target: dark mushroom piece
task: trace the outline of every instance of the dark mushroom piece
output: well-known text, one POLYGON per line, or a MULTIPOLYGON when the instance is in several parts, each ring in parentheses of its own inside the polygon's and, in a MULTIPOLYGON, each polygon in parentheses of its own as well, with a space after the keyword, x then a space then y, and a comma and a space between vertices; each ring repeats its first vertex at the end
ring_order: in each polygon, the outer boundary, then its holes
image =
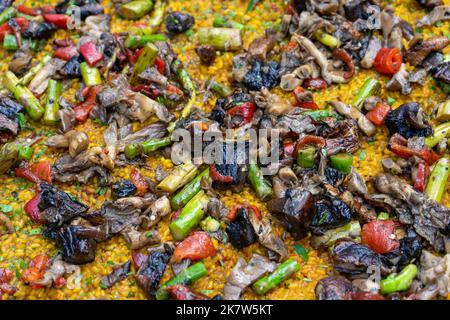
POLYGON ((183 13, 178 11, 176 12, 172 12, 167 15, 165 21, 166 26, 167 30, 171 33, 176 34, 182 33, 186 31, 194 25, 195 21, 194 17, 188 14, 183 13))
POLYGON ((408 50, 406 54, 406 59, 414 66, 416 66, 423 62, 427 56, 433 52, 439 51, 443 49, 450 44, 450 39, 446 37, 442 36, 433 36, 424 40, 422 37, 415 38, 410 42, 408 50))
POLYGON ((351 282, 342 276, 328 276, 330 277, 323 278, 316 284, 315 291, 316 298, 319 300, 349 300, 349 295, 352 291, 353 287, 351 282))
POLYGON ((420 136, 422 137, 430 135, 432 132, 432 128, 426 119, 426 116, 422 110, 420 104, 415 102, 411 102, 402 105, 396 109, 389 112, 385 120, 385 123, 391 135, 398 133, 402 136, 408 139, 415 136, 420 136))
POLYGON ((208 45, 201 45, 195 48, 195 50, 200 59, 201 63, 208 66, 213 64, 216 58, 216 51, 212 46, 208 45))

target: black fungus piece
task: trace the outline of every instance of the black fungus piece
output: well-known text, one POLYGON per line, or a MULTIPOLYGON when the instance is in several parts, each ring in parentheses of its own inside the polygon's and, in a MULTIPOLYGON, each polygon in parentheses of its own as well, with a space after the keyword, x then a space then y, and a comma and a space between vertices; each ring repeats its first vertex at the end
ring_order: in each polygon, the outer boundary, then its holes
POLYGON ((80 65, 79 56, 75 56, 66 62, 67 63, 63 66, 62 73, 64 75, 70 77, 81 77, 81 72, 80 65))
POLYGON ((441 81, 445 83, 450 84, 450 61, 446 61, 448 62, 445 62, 432 69, 432 73, 434 78, 439 81, 441 81))
POLYGON ((251 69, 244 75, 243 83, 248 90, 255 91, 259 91, 264 87, 269 89, 275 87, 278 83, 280 64, 275 61, 269 61, 267 64, 259 60, 253 60, 251 69))
POLYGON ((103 32, 100 36, 101 43, 102 43, 104 48, 103 51, 106 57, 112 57, 114 53, 116 46, 115 38, 114 37, 111 33, 107 32, 103 32))
POLYGON ((318 282, 315 288, 315 295, 318 300, 347 300, 349 295, 352 291, 352 284, 349 280, 342 276, 328 276, 330 277, 323 278, 318 282))
POLYGON ((223 108, 215 106, 211 111, 209 118, 210 119, 217 122, 221 125, 224 123, 225 115, 226 115, 224 110, 223 109, 223 108))
POLYGON ((327 183, 332 185, 335 186, 335 187, 339 185, 345 177, 345 174, 336 169, 330 167, 326 167, 325 172, 325 178, 327 183))
POLYGON ((314 233, 319 235, 323 234, 326 230, 333 229, 344 225, 351 221, 352 217, 352 213, 350 208, 341 200, 335 197, 327 195, 318 195, 314 197, 314 202, 313 207, 314 211, 314 215, 312 220, 310 226, 314 233))
POLYGON ((101 277, 101 283, 102 287, 106 288, 110 288, 127 277, 131 270, 131 262, 130 260, 118 266, 113 268, 113 270, 110 274, 101 277))
POLYGON ((351 278, 358 277, 368 277, 368 267, 379 268, 383 276, 394 271, 395 268, 387 257, 376 253, 366 246, 346 239, 339 239, 336 243, 332 250, 332 255, 335 270, 351 278))
POLYGON ((56 231, 51 231, 44 234, 48 237, 55 240, 60 248, 62 249, 62 259, 66 262, 79 265, 88 263, 94 261, 96 252, 97 242, 105 240, 106 238, 105 234, 94 228, 77 225, 71 225, 69 226, 65 226, 56 231))
POLYGON ((431 126, 425 118, 421 109, 419 103, 413 102, 402 104, 399 108, 398 108, 389 112, 385 120, 385 123, 391 135, 398 133, 402 136, 408 139, 415 136, 422 136, 422 137, 431 135, 433 131, 431 126))
POLYGON ((31 21, 27 29, 23 32, 23 36, 27 38, 38 39, 47 39, 53 36, 54 32, 58 29, 57 28, 54 24, 46 22, 39 23, 34 21, 31 21))
POLYGON ((55 6, 56 13, 62 14, 66 14, 71 15, 73 10, 68 10, 72 6, 77 6, 80 11, 80 17, 83 21, 89 16, 103 14, 104 12, 104 8, 97 1, 93 0, 64 0, 60 2, 55 6))
POLYGON ((112 184, 111 188, 112 192, 112 196, 114 199, 133 196, 137 192, 137 188, 136 187, 131 180, 127 179, 125 179, 116 182, 112 184))
POLYGON ((194 25, 195 21, 194 17, 188 14, 183 13, 179 12, 172 12, 167 15, 165 20, 166 28, 170 33, 177 34, 182 33, 186 31, 194 25))
POLYGON ((365 1, 359 0, 351 0, 346 3, 343 6, 345 14, 346 17, 351 21, 355 21, 359 19, 364 19, 366 15, 365 13, 364 4, 365 1))
POLYGON ((432 75, 433 74, 438 70, 437 67, 438 67, 442 64, 444 59, 444 55, 440 52, 432 52, 422 61, 421 66, 427 70, 427 71, 431 70, 432 75))
POLYGON ((171 255, 165 252, 158 251, 154 251, 148 255, 148 259, 142 264, 137 273, 137 282, 140 288, 150 297, 154 297, 159 286, 160 281, 163 275, 167 265, 171 257, 171 255))
POLYGON ((213 188, 224 190, 225 189, 230 189, 236 192, 240 192, 244 186, 248 173, 246 169, 248 161, 249 146, 249 142, 233 142, 229 143, 224 143, 222 149, 221 162, 214 164, 214 171, 218 174, 211 174, 213 182, 212 184, 213 188), (221 177, 226 180, 220 179, 221 177), (227 181, 231 178, 231 181, 227 181))
POLYGON ((43 182, 39 184, 41 189, 40 200, 38 204, 38 208, 42 213, 43 217, 47 224, 51 224, 60 225, 69 221, 87 211, 89 207, 74 199, 68 194, 47 183, 43 182))
POLYGON ((0 114, 2 114, 11 120, 15 121, 16 119, 17 114, 22 112, 24 111, 24 107, 20 104, 13 100, 7 97, 1 97, 0 100, 0 114))
POLYGON ((280 221, 282 225, 292 236, 296 240, 303 238, 307 235, 313 212, 313 197, 310 192, 304 190, 294 189, 288 189, 285 194, 285 197, 271 200, 267 203, 268 210, 280 221))
POLYGON ((208 66, 213 64, 216 58, 216 50, 210 45, 201 45, 197 47, 196 48, 196 52, 200 59, 201 63, 208 66))
POLYGON ((240 208, 237 212, 235 220, 229 223, 226 228, 226 232, 231 243, 236 249, 241 249, 250 245, 257 241, 257 236, 249 219, 247 210, 244 208, 240 208))
POLYGON ((384 254, 389 259, 395 262, 398 271, 399 271, 408 264, 415 260, 419 259, 423 247, 421 238, 416 233, 413 228, 409 227, 406 231, 406 235, 400 240, 400 247, 394 251, 384 254))

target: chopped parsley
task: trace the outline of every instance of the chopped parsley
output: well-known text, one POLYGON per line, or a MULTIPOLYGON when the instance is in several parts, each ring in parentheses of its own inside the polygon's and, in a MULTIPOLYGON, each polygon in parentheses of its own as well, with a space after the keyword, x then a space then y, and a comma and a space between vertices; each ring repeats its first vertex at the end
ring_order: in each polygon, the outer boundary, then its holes
POLYGON ((361 161, 365 159, 366 157, 366 151, 364 150, 362 150, 359 155, 359 160, 361 160, 361 161))
POLYGON ((104 187, 98 187, 95 192, 97 192, 95 193, 99 195, 103 195, 107 192, 108 188, 104 187))
POLYGON ((298 255, 306 262, 307 262, 309 258, 308 254, 308 250, 303 247, 303 246, 299 244, 295 244, 294 243, 293 248, 298 255))

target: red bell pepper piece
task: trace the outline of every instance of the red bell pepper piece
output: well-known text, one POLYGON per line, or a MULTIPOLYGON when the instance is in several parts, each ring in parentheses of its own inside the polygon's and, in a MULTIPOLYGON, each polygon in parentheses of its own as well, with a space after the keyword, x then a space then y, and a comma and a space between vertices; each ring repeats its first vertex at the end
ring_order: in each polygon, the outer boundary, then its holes
POLYGON ((418 150, 417 154, 419 157, 426 161, 428 165, 431 165, 440 159, 439 155, 435 152, 432 150, 427 149, 423 149, 419 151, 418 150))
POLYGON ((92 42, 86 42, 80 46, 80 52, 83 56, 87 63, 92 67, 93 67, 99 62, 103 59, 103 53, 99 51, 96 45, 92 42))
POLYGON ((439 155, 437 154, 433 151, 428 149, 423 149, 418 151, 407 147, 408 146, 401 145, 397 143, 389 143, 388 145, 388 149, 396 155, 402 158, 408 159, 412 156, 417 156, 424 160, 425 160, 428 165, 431 165, 438 160, 439 160, 439 155))
POLYGON ((76 47, 74 46, 68 46, 64 47, 60 47, 56 49, 53 53, 53 57, 61 59, 67 61, 71 59, 73 57, 77 55, 78 55, 78 51, 76 47))
POLYGON ((315 102, 311 101, 298 101, 295 103, 295 107, 298 107, 308 109, 315 110, 319 109, 319 107, 315 102))
POLYGON ((30 169, 27 165, 21 165, 15 169, 15 175, 16 177, 20 177, 25 179, 36 184, 37 185, 39 184, 40 180, 30 169))
POLYGON ((313 144, 318 145, 322 147, 326 146, 326 141, 323 137, 311 135, 305 135, 298 141, 297 146, 300 147, 309 144, 313 144))
POLYGON ((234 221, 236 218, 238 210, 242 208, 246 208, 248 210, 252 210, 258 219, 260 220, 262 219, 262 215, 260 211, 256 206, 250 205, 234 205, 229 211, 227 215, 227 219, 230 221, 234 221))
POLYGON ((39 15, 39 11, 34 8, 30 8, 24 5, 19 5, 17 8, 17 10, 21 13, 31 16, 37 16, 39 15))
POLYGON ((242 121, 239 125, 245 124, 250 122, 253 116, 256 109, 256 105, 254 103, 250 102, 245 102, 245 103, 235 106, 228 110, 227 113, 232 116, 237 115, 241 117, 242 117, 242 121))
POLYGON ((57 28, 66 29, 68 24, 69 16, 68 16, 64 14, 60 14, 46 13, 47 14, 43 14, 43 17, 46 22, 54 24, 57 28))
POLYGON ((283 153, 285 157, 293 157, 295 149, 296 143, 291 141, 287 142, 284 142, 283 145, 283 153))
POLYGON ((163 59, 158 56, 155 59, 155 65, 159 73, 164 74, 165 68, 165 63, 163 59))
POLYGON ((394 49, 386 48, 381 48, 378 52, 375 58, 374 63, 374 67, 379 73, 387 75, 392 75, 399 71, 401 67, 402 61, 402 54, 398 48, 392 48, 394 49))
POLYGON ((182 241, 178 245, 175 249, 172 256, 172 261, 177 263, 186 258, 187 258, 193 261, 201 260, 216 254, 217 250, 214 246, 210 237, 207 232, 199 231, 193 233, 182 241))
POLYGON ((41 5, 40 10, 44 13, 55 13, 55 6, 47 4, 42 6, 41 5))
POLYGON ((30 167, 31 172, 39 178, 40 180, 45 181, 49 183, 52 183, 51 172, 51 164, 48 162, 43 161, 45 162, 41 162, 33 164, 30 167))
POLYGON ((426 184, 426 179, 428 172, 428 166, 424 163, 419 163, 416 175, 416 179, 414 183, 414 188, 419 191, 422 192, 425 190, 426 184))
POLYGON ((139 171, 134 168, 132 168, 130 175, 130 179, 136 187, 140 196, 142 196, 148 191, 149 187, 147 183, 140 173, 139 172, 139 171))
POLYGON ((210 168, 210 175, 213 181, 215 181, 225 183, 230 183, 234 181, 233 177, 231 176, 224 176, 220 173, 217 170, 215 165, 211 163, 210 168))
POLYGON ((169 292, 173 299, 178 300, 209 300, 209 298, 205 296, 200 294, 194 293, 191 289, 184 285, 175 285, 167 287, 167 291, 169 292))
POLYGON ((328 85, 326 81, 324 79, 320 78, 307 78, 309 79, 305 79, 303 83, 303 86, 309 89, 313 89, 318 90, 326 89, 328 85))
POLYGON ((371 122, 377 126, 381 126, 384 122, 385 119, 389 112, 390 112, 391 108, 387 103, 380 102, 371 110, 366 114, 366 118, 371 121, 371 122))
POLYGON ((92 86, 94 87, 90 87, 85 91, 86 99, 83 103, 79 105, 74 107, 73 109, 75 113, 75 119, 80 122, 85 122, 87 119, 91 110, 95 107, 96 103, 96 99, 97 93, 101 91, 102 87, 103 86, 92 86))
POLYGON ((48 256, 44 254, 40 254, 33 258, 26 269, 21 273, 21 279, 27 284, 35 288, 42 288, 42 286, 33 283, 37 281, 43 277, 46 268, 49 260, 48 256))
MULTIPOLYGON (((8 34, 13 34, 14 32, 10 25, 9 26, 9 22, 6 22, 0 26, 0 41, 3 41, 5 35, 8 34)), ((21 31, 23 31, 28 27, 29 23, 29 22, 26 18, 20 17, 16 17, 18 18, 13 18, 15 21, 20 27, 21 31)))
POLYGON ((362 229, 361 234, 361 242, 369 247, 374 251, 380 254, 390 252, 400 247, 400 242, 395 237, 395 223, 391 220, 376 220, 365 224, 362 229))
POLYGON ((34 197, 25 204, 24 209, 24 210, 30 217, 35 223, 41 224, 45 224, 45 221, 43 217, 42 213, 38 207, 39 202, 40 204, 41 195, 39 190, 34 197))

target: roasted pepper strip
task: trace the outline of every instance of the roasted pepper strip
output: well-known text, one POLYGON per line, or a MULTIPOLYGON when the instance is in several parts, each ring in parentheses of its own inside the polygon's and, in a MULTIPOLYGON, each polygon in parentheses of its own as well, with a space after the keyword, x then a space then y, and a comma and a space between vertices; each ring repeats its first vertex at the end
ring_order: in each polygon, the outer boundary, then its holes
POLYGON ((381 283, 381 294, 390 294, 395 292, 404 291, 410 288, 411 285, 418 272, 417 268, 414 264, 410 264, 404 268, 399 274, 393 274, 389 275, 386 279, 381 280, 380 285, 381 283))

